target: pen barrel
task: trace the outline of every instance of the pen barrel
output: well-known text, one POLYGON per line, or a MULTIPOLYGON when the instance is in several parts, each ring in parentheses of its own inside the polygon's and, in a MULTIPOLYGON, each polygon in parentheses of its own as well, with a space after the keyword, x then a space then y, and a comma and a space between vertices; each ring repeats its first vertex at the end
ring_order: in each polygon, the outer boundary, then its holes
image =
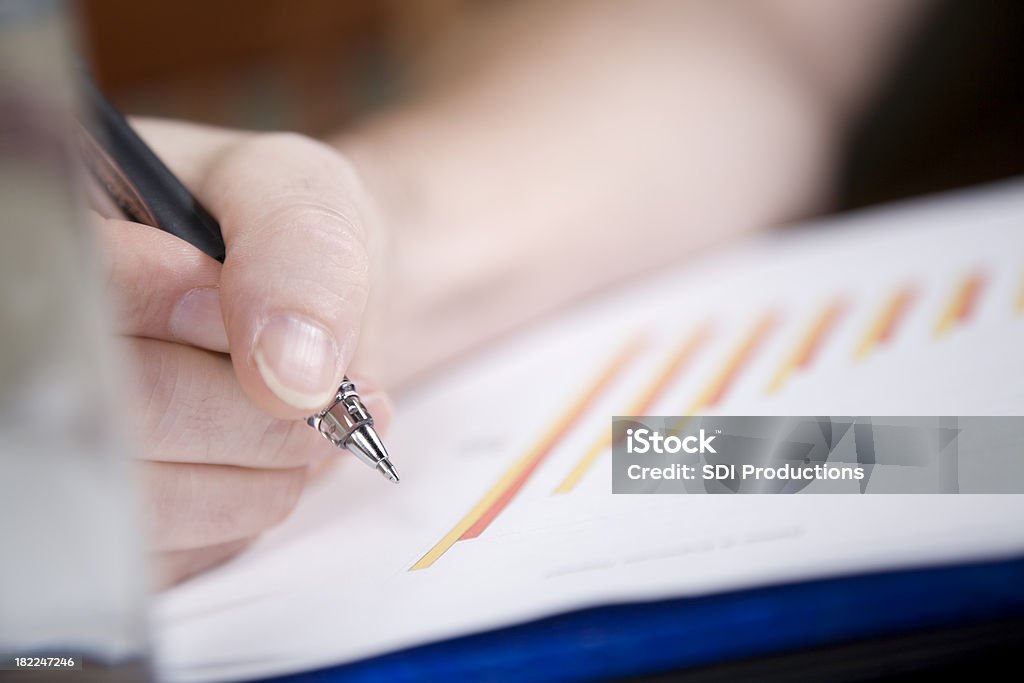
POLYGON ((225 246, 218 222, 142 140, 119 111, 105 98, 86 73, 81 80, 84 99, 88 107, 87 126, 80 134, 80 144, 85 162, 93 176, 129 220, 157 227, 188 242, 216 260, 224 262, 225 246))

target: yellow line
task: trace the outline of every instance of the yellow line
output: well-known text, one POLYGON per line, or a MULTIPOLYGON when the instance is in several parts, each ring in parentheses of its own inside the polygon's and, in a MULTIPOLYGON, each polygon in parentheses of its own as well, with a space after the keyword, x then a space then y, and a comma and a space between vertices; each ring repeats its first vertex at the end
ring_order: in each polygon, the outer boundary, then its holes
POLYGON ((821 337, 839 314, 843 306, 841 301, 833 301, 825 306, 807 329, 795 348, 778 369, 767 389, 767 393, 773 394, 779 391, 789 377, 801 364, 805 362, 808 355, 820 341, 821 337))
POLYGON ((779 368, 768 387, 765 393, 772 394, 777 393, 785 383, 786 381, 796 368, 798 363, 799 349, 789 356, 779 368))
POLYGON ((897 291, 888 299, 878 315, 874 320, 854 352, 854 358, 859 361, 868 356, 875 346, 890 332, 896 318, 900 312, 909 302, 911 295, 910 287, 904 287, 897 291))
POLYGON ((976 294, 981 285, 981 277, 975 273, 963 278, 936 324, 934 335, 937 338, 942 336, 955 326, 964 314, 966 309, 971 305, 971 300, 976 294))
MULTIPOLYGON (((666 387, 670 380, 679 372, 710 333, 710 326, 703 325, 691 333, 679 348, 658 371, 653 379, 628 407, 624 415, 639 415, 645 413, 656 398, 666 387)), ((575 487, 595 462, 613 443, 612 431, 610 425, 603 434, 588 450, 573 469, 552 493, 556 494, 567 493, 575 487)))
POLYGON ((770 312, 762 316, 733 351, 719 373, 714 378, 688 409, 685 414, 689 416, 695 415, 698 411, 715 404, 721 399, 723 394, 764 337, 776 323, 775 315, 770 312))
POLYGON ((756 350, 758 345, 776 324, 777 320, 773 311, 762 315, 731 353, 719 372, 684 413, 672 425, 669 434, 678 435, 698 412, 720 401, 742 367, 756 350))
POLYGON ((641 339, 637 336, 620 349, 600 374, 560 417, 536 445, 515 463, 501 478, 478 502, 446 535, 410 568, 410 571, 429 567, 455 544, 463 534, 471 528, 476 522, 534 460, 545 452, 564 432, 601 390, 626 364, 639 350, 642 345, 641 339))
POLYGON ((960 290, 954 296, 952 300, 943 311, 936 325, 934 332, 934 337, 940 337, 952 328, 958 317, 958 313, 962 298, 960 290))
POLYGON ((1016 311, 1018 315, 1024 314, 1024 276, 1022 276, 1020 285, 1018 291, 1016 303, 1016 311))
POLYGON ((612 445, 612 433, 609 426, 606 431, 599 440, 595 442, 576 466, 554 491, 555 494, 559 494, 566 493, 572 490, 579 482, 596 460, 601 455, 612 445))

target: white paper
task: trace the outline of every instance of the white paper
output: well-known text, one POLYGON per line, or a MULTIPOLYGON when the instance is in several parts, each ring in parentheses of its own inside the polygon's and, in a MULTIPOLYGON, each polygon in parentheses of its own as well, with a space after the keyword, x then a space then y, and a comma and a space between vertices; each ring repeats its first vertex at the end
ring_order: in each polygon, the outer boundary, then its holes
POLYGON ((291 518, 231 563, 162 594, 154 609, 159 674, 166 680, 195 681, 247 678, 321 667, 595 604, 688 595, 867 570, 1018 554, 1024 550, 1024 495, 711 496, 612 496, 609 452, 604 450, 569 492, 554 492, 608 428, 611 415, 626 414, 681 342, 707 322, 710 336, 645 414, 884 415, 1024 414, 1024 182, 1019 181, 875 211, 863 212, 754 241, 743 248, 631 286, 508 340, 397 402, 396 419, 388 443, 403 480, 395 487, 348 457, 315 483, 291 518), (626 344, 644 340, 539 463, 524 485, 477 538, 456 541, 429 567, 411 571, 539 441, 626 344), (846 303, 808 365, 795 369, 774 393, 766 391, 815 319, 838 296, 846 303), (696 404, 754 325, 772 310, 775 321, 714 406, 696 404), (915 292, 888 338, 858 359, 855 352, 888 300, 905 285, 915 292), (966 277, 982 277, 968 310, 941 334, 935 331, 966 277))

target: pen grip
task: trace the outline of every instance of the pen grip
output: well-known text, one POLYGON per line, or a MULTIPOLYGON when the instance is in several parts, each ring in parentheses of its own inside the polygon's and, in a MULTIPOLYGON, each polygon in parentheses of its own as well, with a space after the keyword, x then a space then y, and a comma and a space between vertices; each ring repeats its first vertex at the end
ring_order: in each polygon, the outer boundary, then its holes
POLYGON ((91 78, 82 78, 83 94, 88 105, 88 124, 80 136, 83 156, 92 174, 128 219, 153 226, 181 238, 220 262, 225 259, 225 246, 219 225, 213 217, 142 140, 119 111, 105 98, 91 78))

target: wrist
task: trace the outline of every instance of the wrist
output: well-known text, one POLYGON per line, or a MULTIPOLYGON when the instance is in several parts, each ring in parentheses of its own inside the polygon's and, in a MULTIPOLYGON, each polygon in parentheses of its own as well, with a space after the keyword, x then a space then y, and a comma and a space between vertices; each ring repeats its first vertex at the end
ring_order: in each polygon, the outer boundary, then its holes
POLYGON ((496 60, 487 77, 450 85, 446 97, 422 101, 375 120, 333 142, 357 165, 380 204, 391 234, 389 293, 381 324, 391 340, 417 339, 416 359, 410 359, 408 345, 388 351, 388 371, 401 366, 403 379, 572 300, 623 279, 675 261, 696 249, 817 211, 827 199, 836 149, 836 120, 827 100, 796 71, 773 39, 733 4, 692 2, 651 32, 621 34, 621 17, 603 16, 603 26, 583 26, 591 43, 541 35, 526 62, 496 60), (588 67, 597 45, 615 45, 604 71, 588 67))
POLYGON ((811 2, 796 0, 764 0, 739 4, 736 9, 754 24, 792 72, 826 107, 838 127, 843 127, 857 114, 871 94, 875 84, 896 56, 902 38, 922 16, 930 0, 862 0, 854 3, 843 0, 818 0, 811 2))

